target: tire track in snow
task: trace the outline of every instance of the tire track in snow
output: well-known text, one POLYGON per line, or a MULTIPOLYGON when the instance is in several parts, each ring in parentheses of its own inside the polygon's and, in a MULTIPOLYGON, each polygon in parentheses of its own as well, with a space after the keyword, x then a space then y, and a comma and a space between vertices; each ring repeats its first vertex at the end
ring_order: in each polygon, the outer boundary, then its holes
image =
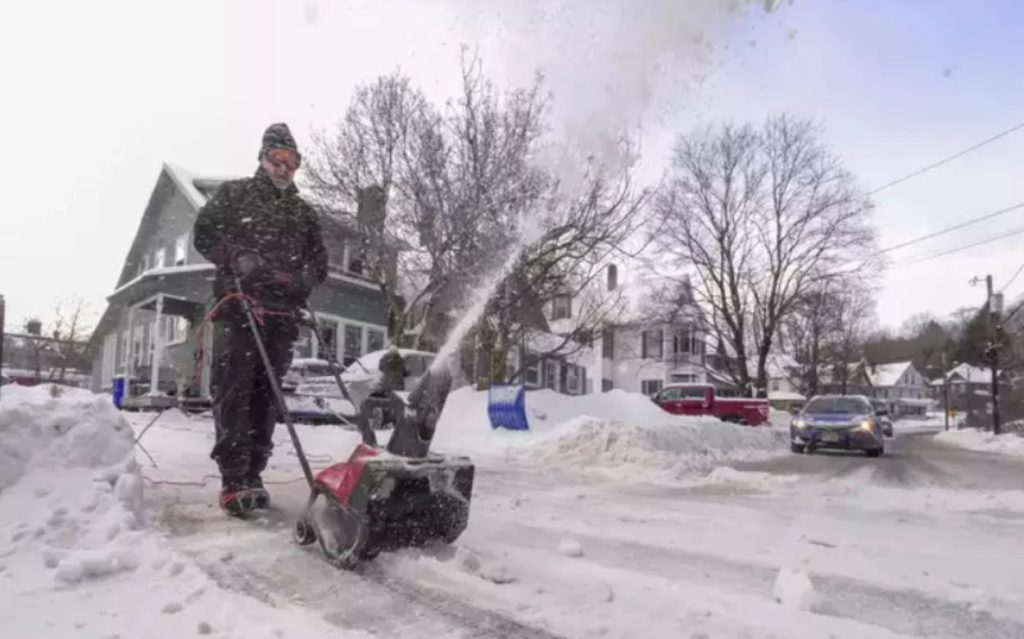
POLYGON ((222 587, 250 596, 270 606, 290 603, 321 612, 326 620, 342 628, 357 629, 387 637, 430 638, 444 636, 515 639, 560 639, 560 635, 520 621, 507 614, 472 604, 462 595, 424 587, 375 563, 365 564, 355 571, 338 570, 323 561, 315 547, 300 548, 291 540, 289 523, 291 519, 286 510, 273 509, 255 521, 243 522, 229 519, 203 503, 166 503, 158 513, 157 522, 178 549, 190 556, 201 569, 222 587))

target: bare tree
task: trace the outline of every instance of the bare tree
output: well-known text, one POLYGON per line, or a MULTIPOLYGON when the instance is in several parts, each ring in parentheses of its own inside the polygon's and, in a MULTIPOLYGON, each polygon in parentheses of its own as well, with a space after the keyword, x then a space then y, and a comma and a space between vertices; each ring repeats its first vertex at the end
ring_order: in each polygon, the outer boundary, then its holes
POLYGON ((489 382, 518 377, 527 362, 521 362, 518 370, 505 373, 504 363, 511 347, 530 340, 535 357, 571 355, 592 344, 597 331, 620 318, 625 304, 620 291, 608 286, 607 268, 615 258, 627 256, 623 248, 645 224, 644 213, 649 191, 633 187, 632 164, 610 169, 591 163, 573 193, 563 193, 556 182, 547 199, 540 239, 524 248, 514 270, 505 280, 488 307, 483 323, 481 356, 489 363, 489 382), (548 308, 554 310, 556 303, 560 313, 548 319, 539 311, 548 308))
POLYGON ((732 378, 748 392, 766 387, 766 362, 783 324, 810 291, 851 263, 858 263, 860 274, 877 267, 863 262, 862 256, 871 254, 874 238, 867 214, 870 205, 856 187, 852 176, 819 140, 819 130, 809 122, 779 115, 768 120, 759 128, 725 126, 680 136, 658 204, 660 216, 656 230, 659 247, 680 266, 692 270, 699 302, 705 307, 713 333, 732 351, 732 378), (757 355, 754 379, 747 369, 748 358, 757 355))

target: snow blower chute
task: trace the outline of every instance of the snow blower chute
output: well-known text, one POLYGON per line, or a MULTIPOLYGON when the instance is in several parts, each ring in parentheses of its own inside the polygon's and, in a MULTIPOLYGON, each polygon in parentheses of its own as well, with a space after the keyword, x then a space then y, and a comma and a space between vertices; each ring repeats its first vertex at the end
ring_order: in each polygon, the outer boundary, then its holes
POLYGON ((337 361, 321 334, 313 311, 302 312, 300 320, 311 328, 327 358, 340 392, 359 412, 358 426, 362 440, 347 460, 328 467, 313 475, 278 384, 272 373, 251 303, 243 296, 243 305, 278 405, 311 491, 306 507, 294 526, 294 539, 302 545, 318 543, 330 564, 347 569, 360 561, 371 559, 382 551, 455 541, 467 527, 475 468, 469 458, 445 456, 429 452, 432 439, 452 383, 448 370, 431 370, 422 376, 405 401, 392 391, 367 398, 356 404, 341 378, 337 361), (367 408, 385 403, 394 409, 394 429, 385 450, 377 446, 375 434, 369 423, 367 408))

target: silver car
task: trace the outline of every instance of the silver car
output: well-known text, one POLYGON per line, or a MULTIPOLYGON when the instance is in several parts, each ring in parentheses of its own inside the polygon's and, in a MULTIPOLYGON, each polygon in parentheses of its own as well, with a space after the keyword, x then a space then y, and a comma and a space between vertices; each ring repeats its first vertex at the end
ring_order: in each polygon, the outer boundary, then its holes
POLYGON ((866 396, 823 395, 812 397, 791 423, 791 449, 796 453, 810 452, 816 449, 862 450, 870 456, 876 457, 884 453, 884 441, 883 428, 871 402, 866 396))

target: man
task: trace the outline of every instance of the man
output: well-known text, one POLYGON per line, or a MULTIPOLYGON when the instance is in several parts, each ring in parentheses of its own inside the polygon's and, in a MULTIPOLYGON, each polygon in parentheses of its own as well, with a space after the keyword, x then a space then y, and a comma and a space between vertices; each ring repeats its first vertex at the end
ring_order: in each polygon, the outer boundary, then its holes
MULTIPOLYGON (((313 288, 327 277, 327 257, 318 220, 313 208, 301 198, 292 180, 302 158, 287 125, 279 122, 266 128, 258 157, 260 165, 253 177, 225 182, 198 214, 193 233, 195 249, 217 267, 212 289, 218 302, 237 292, 236 276, 243 292, 258 309, 260 333, 279 383, 291 363, 293 344, 298 334, 296 311, 304 306, 313 288)), ((240 300, 235 297, 221 304, 213 319, 213 407, 217 439, 210 455, 218 464, 223 481, 219 504, 228 515, 243 516, 252 508, 268 508, 270 500, 260 477, 271 455, 274 426, 279 415, 269 381, 240 300)))

